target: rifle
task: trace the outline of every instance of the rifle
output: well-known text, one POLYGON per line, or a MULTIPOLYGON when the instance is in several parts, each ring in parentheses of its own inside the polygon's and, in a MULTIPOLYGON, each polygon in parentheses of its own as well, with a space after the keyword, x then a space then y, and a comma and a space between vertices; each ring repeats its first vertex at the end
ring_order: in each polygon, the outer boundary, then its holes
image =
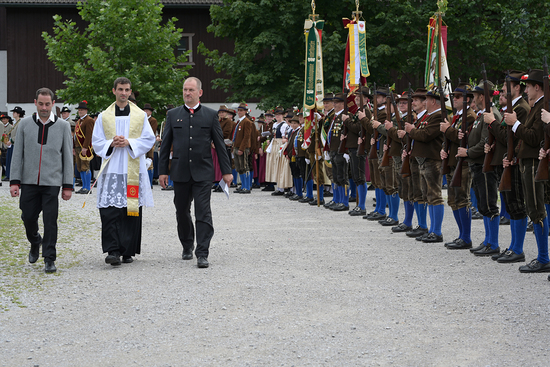
MULTIPOLYGON (((381 162, 380 166, 383 167, 387 167, 390 165, 389 161, 391 157, 389 154, 390 149, 392 141, 391 137, 388 136, 390 135, 386 135, 386 144, 387 148, 383 153, 382 161, 381 162)), ((391 112, 391 104, 392 106, 391 96, 393 97, 393 93, 389 87, 388 88, 390 96, 386 96, 386 105, 387 121, 391 121, 392 117, 391 112)))
MULTIPOLYGON (((374 130, 373 134, 374 142, 372 145, 370 150, 368 159, 378 159, 378 156, 376 144, 379 136, 379 133, 377 129, 372 129, 374 130)), ((374 103, 373 110, 373 120, 377 120, 378 116, 378 107, 376 91, 376 83, 374 83, 374 94, 373 103, 374 103)))
MULTIPOLYGON (((461 129, 464 135, 461 140, 460 145, 462 148, 466 148, 468 143, 468 128, 467 113, 468 109, 467 98, 467 88, 465 87, 463 91, 463 101, 461 129)), ((465 158, 463 157, 458 157, 457 164, 449 187, 461 187, 462 179, 462 171, 465 158)))
MULTIPOLYGON (((445 175, 450 173, 450 168, 448 163, 449 161, 450 147, 451 143, 450 139, 445 136, 444 140, 445 146, 444 150, 447 154, 447 158, 443 159, 440 171, 442 175, 445 175)), ((454 102, 452 96, 451 98, 451 103, 453 111, 454 111, 454 102)), ((442 110, 443 112, 444 105, 442 105, 442 110)), ((447 83, 449 83, 449 81, 447 78, 447 83)), ((445 119, 442 118, 443 123, 445 119)), ((459 86, 460 84, 460 78, 459 80, 459 86)), ((439 84, 442 84, 441 83, 439 80, 439 84)), ((439 86, 441 89, 441 85, 439 86)))
MULTIPOLYGON (((410 161, 411 141, 410 137, 407 133, 405 139, 405 144, 404 148, 407 153, 404 158, 402 163, 401 172, 402 177, 405 178, 411 176, 410 161)), ((407 104, 408 102, 407 111, 407 123, 412 124, 412 94, 411 83, 409 83, 409 88, 407 96, 407 104)))
MULTIPOLYGON (((362 142, 358 147, 357 156, 361 156, 365 154, 365 144, 366 146, 365 137, 365 130, 363 126, 359 120, 359 122, 361 125, 360 138, 361 136, 362 142)), ((364 97, 362 91, 362 87, 360 84, 360 106, 359 110, 363 112, 364 112, 364 97)))
MULTIPOLYGON (((494 150, 493 146, 495 138, 493 134, 489 128, 488 133, 487 143, 490 148, 489 152, 485 155, 482 171, 484 173, 493 171, 495 169, 491 165, 494 155, 494 150)), ((485 64, 482 64, 483 68, 482 72, 483 76, 484 90, 485 112, 491 112, 491 104, 492 98, 490 94, 486 71, 485 68, 485 64)))
MULTIPOLYGON (((512 191, 512 181, 511 172, 512 166, 514 159, 514 134, 512 130, 512 126, 507 126, 507 152, 505 157, 507 157, 511 164, 508 167, 504 168, 499 186, 499 191, 512 191)), ((506 77, 506 82, 507 92, 506 96, 507 100, 507 112, 512 113, 513 108, 512 104, 511 87, 511 81, 508 73, 506 77)))
MULTIPOLYGON (((346 152, 347 132, 347 127, 343 121, 342 122, 342 130, 341 135, 344 135, 345 137, 344 139, 340 140, 340 143, 338 149, 338 154, 343 154, 346 152)), ((347 115, 349 111, 348 110, 347 92, 345 90, 344 92, 346 96, 346 100, 344 102, 344 109, 342 113, 347 115)))
MULTIPOLYGON (((550 112, 550 87, 548 69, 547 60, 546 55, 543 60, 543 87, 544 97, 543 108, 550 112)), ((547 181, 549 178, 549 158, 547 154, 541 161, 540 159, 535 178, 535 181, 547 181)), ((543 149, 547 152, 550 147, 550 138, 546 132, 546 129, 544 129, 544 144, 543 149)))

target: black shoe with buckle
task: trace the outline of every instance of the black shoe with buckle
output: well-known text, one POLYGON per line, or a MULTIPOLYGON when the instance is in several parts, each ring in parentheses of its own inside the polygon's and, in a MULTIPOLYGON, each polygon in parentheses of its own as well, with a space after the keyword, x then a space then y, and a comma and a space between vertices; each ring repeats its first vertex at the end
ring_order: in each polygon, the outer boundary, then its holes
POLYGON ((331 209, 334 211, 347 211, 349 210, 349 206, 346 206, 346 205, 342 203, 338 203, 331 209))
POLYGON ((537 259, 534 259, 528 264, 519 267, 519 271, 523 273, 533 273, 546 272, 550 272, 550 262, 545 264, 540 263, 537 259))
POLYGON ((524 262, 525 260, 525 256, 523 252, 521 254, 517 254, 513 251, 512 250, 508 250, 503 254, 496 260, 499 263, 505 263, 524 262))
POLYGON ((327 209, 335 204, 337 204, 332 200, 327 203, 323 205, 326 209, 327 207, 327 209))
POLYGON ((455 238, 457 239, 452 240, 454 241, 447 242, 443 245, 446 247, 450 245, 454 245, 460 238, 455 238))
POLYGON ((446 246, 448 250, 472 249, 472 242, 466 243, 463 239, 457 238, 454 243, 451 243, 446 246))
POLYGON ((471 251, 472 253, 476 251, 482 250, 486 245, 483 241, 479 246, 470 249, 470 253, 471 251))
POLYGON ((348 213, 351 216, 362 216, 366 214, 366 210, 362 209, 361 208, 357 206, 348 213))
MULTIPOLYGON (((313 199, 315 200, 309 202, 309 205, 316 206, 317 206, 318 202, 317 204, 317 199, 313 199)), ((319 201, 319 205, 324 207, 325 203, 325 200, 323 199, 319 201)))
POLYGON ((296 194, 292 195, 294 196, 289 197, 289 200, 292 201, 298 201, 304 198, 300 196, 299 196, 296 194))
POLYGON ((382 220, 380 220, 377 222, 383 226, 395 226, 400 223, 399 222, 399 221, 392 219, 394 218, 388 217, 382 220))
POLYGON ((423 228, 419 226, 418 226, 410 231, 406 232, 406 235, 409 237, 417 238, 418 237, 428 233, 428 229, 427 228, 423 228))
POLYGON ((496 261, 509 250, 507 247, 506 249, 498 254, 495 254, 491 256, 491 259, 494 261, 496 261))
POLYGON ((373 221, 378 221, 386 219, 388 217, 384 214, 378 213, 379 212, 374 212, 374 214, 367 219, 373 221))
POLYGON ((477 256, 491 256, 496 254, 500 254, 500 247, 495 248, 497 249, 492 249, 490 245, 487 245, 486 247, 478 251, 473 252, 474 255, 477 256))
POLYGON ((433 233, 429 233, 422 241, 422 242, 427 243, 432 243, 443 242, 443 237, 442 235, 438 235, 432 232, 433 233))
POLYGON ((401 223, 396 226, 391 228, 392 232, 397 233, 407 232, 412 230, 412 227, 407 225, 403 223, 401 223))

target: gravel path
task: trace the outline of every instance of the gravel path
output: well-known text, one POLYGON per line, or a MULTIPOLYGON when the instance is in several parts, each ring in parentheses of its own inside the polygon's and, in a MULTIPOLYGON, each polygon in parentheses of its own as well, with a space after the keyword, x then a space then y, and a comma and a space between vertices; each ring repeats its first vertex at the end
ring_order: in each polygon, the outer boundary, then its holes
MULTIPOLYGON (((197 269, 195 261, 181 261, 181 246, 177 240, 172 193, 154 186, 155 208, 145 208, 142 252, 134 263, 113 267, 105 264, 100 245, 100 221, 93 194, 83 210, 81 194, 61 203, 60 211, 72 219, 60 222, 60 232, 72 234, 75 241, 57 244, 59 249, 71 249, 57 261, 58 274, 44 275, 42 260, 33 265, 23 264, 44 280, 43 290, 23 289, 20 298, 24 308, 13 305, 0 314, 0 366, 400 366, 549 366, 550 315, 549 285, 546 274, 519 274, 517 264, 497 264, 488 258, 476 258, 467 251, 447 251, 442 244, 422 244, 372 222, 276 197, 255 189, 251 195, 231 194, 229 202, 222 193, 211 195, 216 233, 211 244, 210 269, 197 269), (82 227, 86 228, 85 235, 74 235, 82 227), (74 223, 90 223, 87 227, 74 223)), ((450 209, 446 207, 443 235, 448 241, 458 233, 450 209)), ((525 250, 528 261, 537 256, 534 235, 527 233, 525 250)), ((482 241, 483 221, 474 221, 472 232, 475 244, 482 241)), ((500 241, 505 248, 510 241, 509 227, 501 227, 500 241)), ((6 184, 0 188, 0 200, 10 200, 6 184)), ((370 207, 373 193, 369 190, 367 203, 370 207)))

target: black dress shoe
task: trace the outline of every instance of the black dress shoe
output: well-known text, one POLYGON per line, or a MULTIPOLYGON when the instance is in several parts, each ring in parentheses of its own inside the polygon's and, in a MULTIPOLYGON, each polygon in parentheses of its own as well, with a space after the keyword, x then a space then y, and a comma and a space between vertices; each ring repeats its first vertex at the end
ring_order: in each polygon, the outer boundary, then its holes
POLYGON ((230 184, 230 188, 234 188, 238 186, 236 185, 238 184, 232 183, 230 184))
POLYGON ((233 192, 236 193, 241 193, 242 189, 240 188, 235 189, 233 192))
POLYGON ((250 194, 251 192, 251 191, 247 189, 243 189, 238 193, 243 194, 250 194))
POLYGON ((188 250, 183 250, 182 257, 183 260, 192 260, 193 258, 193 254, 192 249, 188 250))
POLYGON ((495 249, 491 249, 491 247, 492 246, 488 245, 486 247, 480 250, 474 252, 472 253, 476 256, 491 256, 495 254, 500 254, 500 247, 498 247, 495 249))
POLYGON ((221 186, 217 185, 214 189, 213 192, 223 192, 223 188, 222 190, 221 186))
POLYGON ((111 253, 113 254, 109 254, 105 259, 105 263, 115 266, 117 265, 121 265, 120 254, 116 253, 111 253))
POLYGON ((312 201, 316 201, 316 199, 312 198, 304 197, 297 201, 300 203, 308 203, 312 201))
POLYGON ((422 241, 422 242, 427 243, 434 243, 443 242, 443 237, 442 235, 438 235, 434 233, 429 233, 422 241))
POLYGON ((337 204, 332 200, 322 206, 326 207, 324 208, 330 208, 328 207, 335 205, 333 204, 337 204))
POLYGON ((57 269, 55 265, 54 261, 47 260, 49 261, 45 261, 45 273, 54 273, 58 270, 57 269))
POLYGON ((427 232, 415 238, 416 241, 423 241, 426 237, 427 239, 427 237, 429 233, 427 232))
POLYGON ((456 243, 460 238, 458 238, 454 239, 454 240, 450 242, 447 242, 443 245, 446 247, 450 245, 452 245, 456 243))
POLYGON ((472 248, 471 247, 470 252, 474 253, 472 252, 478 251, 484 248, 486 245, 483 241, 480 245, 474 248, 472 248))
POLYGON ((279 190, 272 192, 271 195, 274 196, 283 196, 284 194, 284 192, 282 191, 277 191, 279 190))
POLYGON ((393 231, 391 232, 398 233, 407 232, 412 230, 412 227, 407 225, 403 223, 401 223, 391 229, 393 231))
POLYGON ((333 197, 333 193, 329 191, 324 191, 324 197, 333 197))
POLYGON ((132 263, 134 261, 132 257, 130 256, 123 256, 122 259, 122 263, 132 263))
POLYGON ((259 189, 260 187, 260 185, 256 184, 254 184, 250 187, 253 189, 259 189))
POLYGON ((342 203, 338 203, 331 209, 334 211, 347 211, 349 210, 349 206, 346 206, 346 205, 342 203))
POLYGON ((472 242, 467 243, 462 239, 458 238, 460 239, 455 240, 455 242, 447 245, 447 249, 452 250, 471 249, 472 247, 472 242))
POLYGON ((508 250, 497 259, 498 264, 499 263, 505 263, 524 262, 525 260, 525 256, 523 252, 521 254, 517 254, 513 251, 512 250, 508 250))
POLYGON ((412 237, 416 238, 423 235, 428 233, 428 229, 427 228, 423 228, 419 226, 418 226, 413 229, 413 230, 406 232, 406 234, 408 237, 412 237))
POLYGON ((293 195, 295 194, 291 191, 288 191, 284 193, 284 197, 287 198, 289 198, 293 195))
POLYGON ((268 186, 264 187, 261 191, 270 192, 275 191, 275 188, 272 186, 268 186))
POLYGON ((545 264, 540 263, 537 259, 534 259, 528 264, 519 267, 519 271, 523 273, 548 272, 550 272, 550 262, 545 264))
POLYGON ((382 213, 375 212, 373 215, 368 218, 368 220, 374 221, 378 221, 386 219, 387 216, 384 214, 380 214, 382 213))
MULTIPOLYGON (((309 205, 316 206, 317 206, 318 202, 317 204, 317 199, 313 199, 315 200, 309 202, 309 205)), ((323 206, 323 208, 325 204, 325 200, 324 199, 319 201, 319 205, 323 206)))
POLYGON ((347 201, 352 202, 356 202, 356 197, 349 197, 349 200, 347 201))
POLYGON ((483 215, 476 210, 472 209, 472 220, 474 220, 483 219, 483 215))
POLYGON ((389 217, 388 218, 381 220, 380 220, 377 222, 383 226, 395 226, 400 223, 399 222, 399 221, 392 219, 394 218, 389 217))
POLYGON ((498 254, 495 254, 491 256, 491 259, 494 261, 496 261, 509 250, 507 247, 506 249, 498 254))
POLYGON ((304 198, 300 196, 299 196, 296 194, 295 194, 289 198, 289 200, 294 201, 298 201, 304 198))
POLYGON ((362 216, 366 214, 366 210, 362 209, 361 208, 357 206, 348 213, 351 216, 362 216))
POLYGON ((510 219, 507 218, 503 216, 501 216, 500 219, 499 225, 510 225, 510 219))
POLYGON ((209 262, 208 262, 206 257, 198 257, 197 260, 197 264, 198 268, 208 268, 209 266, 209 262))
POLYGON ((41 243, 39 243, 35 245, 31 244, 31 248, 29 252, 29 263, 36 263, 39 257, 39 254, 41 243))
POLYGON ((364 216, 363 215, 363 219, 368 219, 373 215, 378 212, 375 211, 373 211, 369 213, 364 216))

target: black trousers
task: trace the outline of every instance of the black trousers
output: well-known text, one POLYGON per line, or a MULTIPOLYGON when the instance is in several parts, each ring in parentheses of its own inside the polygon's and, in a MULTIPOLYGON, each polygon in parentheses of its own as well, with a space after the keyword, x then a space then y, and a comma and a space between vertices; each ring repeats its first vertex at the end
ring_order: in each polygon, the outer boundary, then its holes
POLYGON ((42 243, 42 255, 45 260, 56 261, 57 226, 58 210, 59 205, 58 199, 60 187, 56 186, 49 186, 27 185, 21 185, 20 202, 20 208, 22 212, 22 219, 24 223, 27 238, 31 244, 36 245, 42 243), (44 234, 42 238, 38 232, 38 219, 41 211, 43 215, 44 234))
POLYGON ((142 207, 139 208, 139 216, 127 216, 127 207, 121 208, 111 207, 99 209, 102 226, 102 246, 103 252, 111 254, 118 251, 122 256, 134 256, 141 253, 142 221, 142 207))
POLYGON ((483 164, 474 164, 469 166, 470 170, 472 173, 472 186, 478 202, 478 209, 481 214, 486 217, 493 218, 499 215, 499 208, 497 204, 498 196, 498 178, 496 172, 492 171, 484 173, 482 172, 483 164))
POLYGON ((339 186, 345 186, 349 184, 348 175, 348 164, 345 159, 343 154, 335 152, 330 152, 331 161, 332 165, 332 179, 334 183, 339 186))
POLYGON ((211 182, 206 181, 200 182, 196 182, 191 179, 189 182, 174 182, 174 203, 176 210, 177 228, 179 238, 184 250, 193 250, 195 238, 195 229, 192 221, 190 209, 192 203, 195 199, 195 212, 196 240, 197 246, 195 252, 196 257, 208 257, 210 242, 214 232, 210 203, 211 195, 211 182))
POLYGON ((312 177, 311 176, 311 172, 309 172, 310 168, 310 164, 309 166, 306 161, 306 157, 296 157, 296 162, 298 166, 300 173, 300 177, 304 178, 304 182, 305 182, 309 181, 312 177), (309 177, 306 177, 308 173, 310 173, 309 177))
POLYGON ((357 153, 357 148, 349 148, 350 161, 350 165, 352 177, 356 184, 359 185, 366 183, 365 166, 366 168, 366 155, 362 155, 358 156, 357 153))
MULTIPOLYGON (((501 192, 508 212, 511 220, 520 220, 527 217, 523 189, 523 185, 521 177, 520 169, 518 164, 511 166, 511 171, 512 191, 505 191, 501 192)), ((499 176, 501 177, 503 169, 501 165, 494 168, 498 172, 500 172, 499 176)))

